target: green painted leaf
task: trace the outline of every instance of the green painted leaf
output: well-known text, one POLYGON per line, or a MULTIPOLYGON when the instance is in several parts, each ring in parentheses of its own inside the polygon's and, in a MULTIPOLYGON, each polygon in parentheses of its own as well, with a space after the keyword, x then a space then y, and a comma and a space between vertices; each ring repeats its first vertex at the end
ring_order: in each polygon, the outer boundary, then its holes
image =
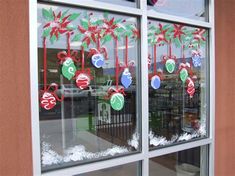
MULTIPOLYGON (((50 13, 51 12, 43 8, 42 10, 42 14, 45 19, 49 21, 53 20, 53 15, 50 13)), ((51 10, 51 9, 50 8, 50 10, 51 10)))
POLYGON ((68 19, 69 20, 73 21, 74 20, 81 15, 79 14, 81 13, 73 13, 73 15, 72 13, 68 19))
POLYGON ((80 41, 81 39, 82 34, 80 33, 78 34, 77 34, 73 37, 72 41, 74 42, 75 41, 80 41))
POLYGON ((75 30, 76 28, 77 27, 73 26, 73 24, 68 24, 68 26, 66 28, 69 30, 75 30))
POLYGON ((95 25, 99 25, 103 24, 103 20, 100 19, 95 22, 97 24, 95 25))
POLYGON ((50 33, 51 29, 51 27, 44 29, 43 32, 43 37, 48 37, 50 33))
POLYGON ((173 42, 175 43, 176 47, 180 47, 181 46, 181 42, 180 42, 179 38, 174 38, 174 41, 173 42))
POLYGON ((50 42, 53 44, 56 39, 56 36, 54 35, 52 35, 51 39, 50 37, 50 42))
POLYGON ((83 42, 82 45, 83 48, 86 49, 88 48, 88 46, 86 42, 83 42))
POLYGON ((88 28, 88 20, 86 19, 81 19, 80 21, 83 28, 87 30, 88 28))
POLYGON ((104 38, 104 42, 106 42, 111 41, 112 37, 111 35, 106 35, 104 38))
POLYGON ((68 8, 67 10, 63 12, 60 19, 63 19, 69 10, 68 8))
POLYGON ((103 14, 104 18, 108 19, 108 12, 106 12, 103 14))

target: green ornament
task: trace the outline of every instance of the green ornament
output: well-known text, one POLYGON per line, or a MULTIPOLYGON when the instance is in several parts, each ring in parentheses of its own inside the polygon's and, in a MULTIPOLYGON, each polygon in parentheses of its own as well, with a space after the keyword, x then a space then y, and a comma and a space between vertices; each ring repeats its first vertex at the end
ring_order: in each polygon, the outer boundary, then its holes
POLYGON ((70 58, 66 58, 64 62, 63 61, 62 72, 63 76, 67 78, 69 80, 71 80, 74 75, 75 75, 76 69, 76 68, 72 59, 70 58))
POLYGON ((170 73, 173 73, 175 69, 175 61, 172 59, 168 59, 166 62, 165 66, 167 71, 170 73))
POLYGON ((119 111, 120 110, 123 108, 124 104, 124 96, 120 93, 115 93, 111 96, 110 101, 111 107, 115 110, 119 111))
POLYGON ((188 77, 188 73, 187 69, 183 68, 182 70, 181 68, 180 74, 180 78, 183 83, 185 83, 185 81, 186 81, 188 77))

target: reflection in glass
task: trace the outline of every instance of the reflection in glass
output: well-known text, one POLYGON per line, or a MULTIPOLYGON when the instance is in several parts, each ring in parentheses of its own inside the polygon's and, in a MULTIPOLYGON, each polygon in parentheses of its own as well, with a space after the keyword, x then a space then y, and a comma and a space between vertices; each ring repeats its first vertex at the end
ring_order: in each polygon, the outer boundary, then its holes
POLYGON ((127 164, 126 165, 122 165, 114 167, 101 170, 88 173, 77 175, 78 176, 138 176, 138 170, 140 170, 139 166, 141 165, 137 162, 133 163, 127 164))
POLYGON ((149 134, 150 147, 159 147, 187 141, 197 138, 201 138, 207 136, 207 100, 206 98, 208 85, 207 78, 207 72, 208 70, 206 50, 207 31, 204 29, 195 28, 177 24, 173 24, 156 21, 149 21, 148 32, 149 54, 149 125, 150 129, 149 134))
POLYGON ((208 11, 206 8, 208 7, 205 0, 161 0, 149 0, 147 1, 148 5, 148 10, 150 11, 154 11, 167 14, 168 15, 173 15, 188 18, 197 20, 206 21, 208 20, 208 11))
MULTIPOLYGON (((96 68, 91 62, 91 56, 89 56, 89 49, 97 46, 91 42, 88 48, 83 42, 88 40, 82 40, 81 36, 75 36, 78 32, 78 27, 82 22, 82 27, 88 30, 92 30, 95 28, 88 28, 87 25, 100 25, 106 17, 111 21, 118 19, 117 23, 122 21, 132 29, 131 24, 137 25, 137 19, 133 17, 122 16, 113 14, 101 13, 79 9, 48 5, 38 4, 38 52, 39 84, 39 90, 42 90, 44 86, 44 73, 43 55, 44 55, 42 35, 47 36, 46 44, 47 66, 47 83, 46 87, 53 83, 58 84, 58 90, 54 93, 59 97, 64 96, 63 102, 57 101, 55 106, 51 110, 46 110, 39 106, 41 150, 41 162, 43 171, 74 165, 81 163, 107 158, 139 151, 139 128, 137 112, 138 92, 137 88, 138 82, 137 68, 138 64, 137 43, 135 39, 130 39, 128 47, 129 53, 128 57, 135 62, 131 69, 132 77, 132 85, 124 89, 125 95, 125 103, 123 109, 119 111, 112 109, 107 98, 107 92, 110 87, 115 86, 116 79, 115 76, 115 47, 114 42, 109 36, 104 40, 100 42, 101 46, 106 48, 108 54, 108 58, 105 62, 102 68, 96 68), (76 69, 81 70, 81 60, 82 56, 81 45, 83 46, 84 50, 85 69, 91 73, 92 77, 90 85, 83 89, 78 88, 75 79, 68 80, 62 74, 62 67, 56 55, 62 51, 67 51, 68 38, 64 30, 58 30, 57 35, 55 29, 50 41, 49 38, 52 33, 44 30, 60 27, 59 23, 66 23, 66 19, 61 21, 62 16, 72 21, 66 29, 69 31, 74 30, 71 34, 71 49, 77 52, 76 58, 79 62, 74 62, 76 69), (47 23, 45 19, 49 20, 58 18, 61 20, 56 20, 43 28, 47 23), (85 17, 90 19, 90 23, 86 21, 85 17)), ((125 49, 125 37, 119 35, 118 48, 117 47, 119 61, 124 63, 125 49)), ((89 40, 93 40, 92 35, 89 40)), ((123 32, 120 30, 114 32, 123 32)), ((120 83, 117 87, 121 87, 120 83)), ((86 34, 92 31, 88 31, 86 34)))
POLYGON ((208 153, 207 146, 202 146, 204 147, 199 147, 186 150, 166 155, 153 158, 150 159, 149 166, 150 171, 149 169, 150 176, 208 176, 208 153))

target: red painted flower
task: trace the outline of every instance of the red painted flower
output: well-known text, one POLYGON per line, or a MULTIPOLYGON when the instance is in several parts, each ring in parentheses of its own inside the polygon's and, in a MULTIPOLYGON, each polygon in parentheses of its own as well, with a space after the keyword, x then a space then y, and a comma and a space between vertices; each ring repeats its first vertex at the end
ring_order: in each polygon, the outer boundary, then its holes
POLYGON ((101 28, 104 29, 104 34, 107 35, 111 35, 114 39, 116 37, 114 33, 114 31, 118 26, 115 22, 114 17, 110 20, 104 19, 104 26, 101 28))
POLYGON ((163 27, 161 23, 159 23, 159 28, 160 32, 159 33, 155 33, 155 35, 157 39, 156 43, 157 41, 157 43, 164 42, 168 43, 168 41, 166 39, 166 31, 167 33, 168 29, 163 30, 163 27))
POLYGON ((183 28, 184 26, 183 25, 179 25, 173 24, 174 26, 173 34, 174 32, 173 36, 174 34, 174 38, 179 38, 180 42, 181 40, 181 36, 186 34, 183 32, 183 28))
POLYGON ((44 26, 43 28, 51 27, 50 36, 51 38, 54 34, 58 40, 59 33, 60 34, 62 34, 68 31, 67 27, 68 25, 71 21, 69 19, 70 15, 66 16, 61 19, 61 15, 62 15, 60 11, 56 16, 55 12, 53 12, 53 16, 54 20, 49 22, 45 25, 44 26))
POLYGON ((193 31, 194 39, 200 41, 198 42, 202 41, 206 41, 206 37, 205 39, 204 35, 206 31, 207 30, 203 29, 199 28, 200 29, 196 29, 194 33, 193 31))

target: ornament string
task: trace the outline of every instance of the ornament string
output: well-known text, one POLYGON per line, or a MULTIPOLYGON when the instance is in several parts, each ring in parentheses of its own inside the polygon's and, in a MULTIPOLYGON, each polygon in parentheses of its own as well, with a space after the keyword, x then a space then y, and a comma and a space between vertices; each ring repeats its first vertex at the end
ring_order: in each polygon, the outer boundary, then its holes
POLYGON ((126 50, 125 55, 125 66, 128 67, 128 36, 125 36, 125 46, 126 50))
POLYGON ((71 33, 69 31, 67 34, 67 43, 68 57, 72 56, 70 54, 70 39, 71 33))
POLYGON ((119 72, 119 68, 118 53, 118 41, 117 37, 114 38, 115 42, 115 63, 116 69, 115 67, 116 71, 115 69, 116 83, 116 88, 118 91, 119 80, 118 82, 119 78, 118 79, 119 72))
POLYGON ((44 37, 43 40, 43 64, 44 70, 43 74, 44 80, 44 91, 46 91, 47 87, 47 56, 46 41, 46 37, 44 37))
POLYGON ((81 49, 82 61, 82 71, 84 71, 85 60, 84 59, 84 49, 83 45, 81 49))
POLYGON ((158 74, 157 73, 157 46, 158 45, 154 44, 154 75, 158 74))

